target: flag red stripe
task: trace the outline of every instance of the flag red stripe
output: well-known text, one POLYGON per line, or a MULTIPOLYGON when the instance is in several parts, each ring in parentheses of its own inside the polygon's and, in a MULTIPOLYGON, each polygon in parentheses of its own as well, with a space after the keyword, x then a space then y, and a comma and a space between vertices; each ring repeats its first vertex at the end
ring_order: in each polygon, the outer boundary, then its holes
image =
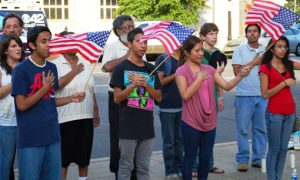
POLYGON ((272 22, 272 17, 274 17, 274 14, 270 12, 262 11, 250 11, 252 12, 248 12, 246 20, 246 24, 258 23, 261 25, 262 23, 266 24, 264 26, 269 32, 271 36, 278 37, 282 36, 284 34, 284 30, 282 25, 273 21, 272 22))
POLYGON ((252 7, 253 9, 257 9, 255 8, 259 9, 271 11, 275 11, 278 12, 281 6, 280 6, 273 2, 262 0, 254 0, 254 3, 252 7))
POLYGON ((84 52, 91 54, 89 55, 95 57, 99 56, 99 53, 103 52, 100 50, 96 50, 98 51, 88 49, 87 47, 81 44, 75 44, 69 43, 71 44, 62 43, 64 44, 58 44, 55 46, 50 46, 50 52, 58 51, 63 50, 76 48, 81 51, 86 51, 84 52), (73 46, 75 47, 72 47, 73 46))
POLYGON ((70 45, 75 44, 79 44, 83 46, 87 46, 88 49, 92 51, 96 51, 96 53, 99 49, 103 49, 102 48, 98 46, 98 45, 93 42, 89 41, 78 41, 70 39, 53 39, 55 40, 51 41, 50 46, 54 46, 59 45, 64 43, 65 45, 72 44, 70 45))

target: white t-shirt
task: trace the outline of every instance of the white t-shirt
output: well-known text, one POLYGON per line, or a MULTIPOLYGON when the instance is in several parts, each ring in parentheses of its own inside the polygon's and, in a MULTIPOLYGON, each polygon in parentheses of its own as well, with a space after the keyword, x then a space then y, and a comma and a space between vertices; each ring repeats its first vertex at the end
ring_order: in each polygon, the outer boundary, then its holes
MULTIPOLYGON (((9 93, 8 95, 1 99, 0 100, 0 126, 17 126, 16 116, 15 111, 14 99, 9 93)), ((6 70, 5 70, 0 67, 0 73, 2 74, 2 78, 0 79, 1 83, 1 86, 5 86, 10 83, 11 83, 11 75, 7 75, 6 70)))
MULTIPOLYGON (((123 56, 127 54, 129 50, 127 46, 126 46, 119 40, 116 41, 112 43, 106 45, 104 51, 102 62, 103 65, 108 62, 114 60, 123 56)), ((111 78, 111 74, 110 72, 108 83, 109 84, 111 78)), ((109 86, 109 91, 113 91, 114 90, 110 87, 109 86)))
MULTIPOLYGON (((63 123, 71 121, 80 120, 82 119, 93 118, 93 106, 94 102, 93 98, 94 90, 94 80, 92 75, 88 83, 87 87, 85 91, 86 96, 83 102, 77 103, 70 103, 63 106, 57 107, 59 123, 63 123)), ((75 93, 83 91, 90 75, 92 72, 90 65, 87 61, 79 58, 78 64, 82 63, 84 66, 84 70, 74 77, 74 79, 61 90, 56 91, 55 96, 58 97, 64 97, 69 96, 75 93)), ((51 62, 55 64, 57 68, 59 78, 64 76, 72 70, 71 66, 67 60, 63 56, 59 56, 59 57, 51 62)))

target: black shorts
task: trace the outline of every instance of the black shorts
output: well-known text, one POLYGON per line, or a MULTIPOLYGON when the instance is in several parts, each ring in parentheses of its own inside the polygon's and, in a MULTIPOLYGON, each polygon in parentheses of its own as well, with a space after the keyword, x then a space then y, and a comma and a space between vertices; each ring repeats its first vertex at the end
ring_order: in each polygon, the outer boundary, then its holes
POLYGON ((70 163, 75 163, 80 167, 84 167, 88 166, 90 162, 92 146, 93 142, 93 132, 94 130, 93 119, 84 119, 82 120, 77 120, 64 123, 60 124, 61 140, 62 165, 64 168, 68 167, 70 163))

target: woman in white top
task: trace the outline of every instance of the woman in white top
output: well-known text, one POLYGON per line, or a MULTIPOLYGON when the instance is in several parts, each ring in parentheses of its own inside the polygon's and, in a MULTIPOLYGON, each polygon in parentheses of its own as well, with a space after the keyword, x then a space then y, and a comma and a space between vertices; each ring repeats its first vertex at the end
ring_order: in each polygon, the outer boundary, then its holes
MULTIPOLYGON (((59 91, 56 92, 56 97, 63 97, 69 94, 73 94, 75 92, 84 90, 86 94, 85 100, 80 103, 66 105, 57 108, 58 112, 58 117, 60 125, 61 137, 62 167, 62 180, 66 179, 69 164, 74 162, 78 165, 79 173, 79 180, 86 180, 88 173, 88 166, 90 161, 93 139, 93 128, 99 125, 99 121, 98 108, 94 91, 94 82, 93 77, 89 78, 92 72, 90 64, 86 61, 77 57, 76 53, 64 53, 52 62, 56 65, 59 77, 59 91)), ((66 32, 60 34, 62 35, 69 34, 66 32)))
POLYGON ((14 157, 16 151, 17 129, 17 125, 15 112, 14 99, 10 94, 11 90, 11 78, 12 72, 15 66, 24 58, 25 54, 22 50, 22 42, 20 38, 12 34, 7 36, 1 41, 0 50, 0 112, 0 179, 3 180, 14 179, 13 169, 13 165, 14 157))

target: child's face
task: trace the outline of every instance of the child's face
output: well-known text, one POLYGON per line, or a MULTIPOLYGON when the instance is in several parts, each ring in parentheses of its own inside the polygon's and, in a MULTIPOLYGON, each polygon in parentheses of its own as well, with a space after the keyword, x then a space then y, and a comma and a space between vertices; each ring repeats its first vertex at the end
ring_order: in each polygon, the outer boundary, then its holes
POLYGON ((218 35, 218 31, 210 31, 210 32, 206 34, 206 36, 201 35, 201 37, 205 43, 206 43, 210 46, 215 46, 217 42, 218 35))
POLYGON ((129 44, 129 48, 130 48, 132 52, 141 57, 146 53, 147 47, 147 41, 143 40, 144 35, 142 34, 137 34, 137 36, 136 34, 132 43, 127 43, 129 44))

